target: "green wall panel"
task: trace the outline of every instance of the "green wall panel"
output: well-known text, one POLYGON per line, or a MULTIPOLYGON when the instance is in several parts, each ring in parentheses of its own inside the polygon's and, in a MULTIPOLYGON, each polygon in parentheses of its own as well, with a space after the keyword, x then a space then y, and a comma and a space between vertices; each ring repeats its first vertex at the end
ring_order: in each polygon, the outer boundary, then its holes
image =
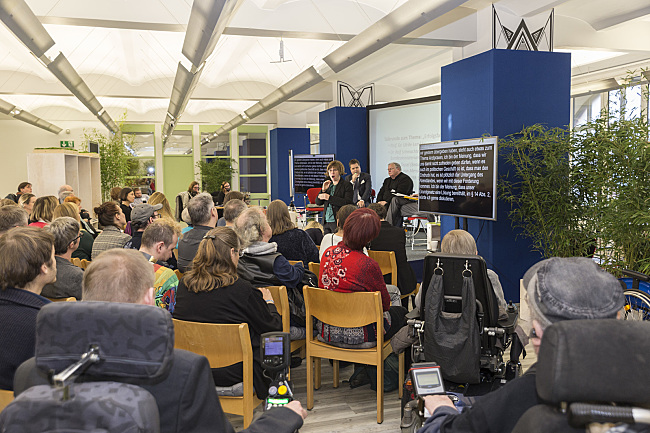
POLYGON ((175 205, 175 197, 179 192, 186 191, 189 185, 194 179, 193 156, 163 156, 164 189, 165 195, 174 211, 175 205))

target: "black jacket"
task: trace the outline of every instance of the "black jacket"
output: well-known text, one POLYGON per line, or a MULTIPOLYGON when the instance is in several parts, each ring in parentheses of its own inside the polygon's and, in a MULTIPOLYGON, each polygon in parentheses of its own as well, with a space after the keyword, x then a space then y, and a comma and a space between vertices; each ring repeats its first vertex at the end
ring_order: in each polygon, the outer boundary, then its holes
MULTIPOLYGON (((397 284, 400 290, 401 294, 407 294, 415 290, 417 282, 416 276, 414 271, 408 262, 406 252, 406 238, 404 229, 396 227, 385 221, 382 220, 379 235, 370 242, 370 249, 380 251, 392 251, 395 253, 398 273, 397 280, 397 284)), ((386 275, 385 279, 389 284, 390 280, 390 275, 386 275)))
MULTIPOLYGON (((359 200, 363 200, 366 205, 370 203, 370 199, 372 188, 371 175, 367 173, 361 172, 357 180, 358 185, 359 183, 358 190, 359 200)), ((350 182, 351 185, 353 185, 353 192, 354 190, 354 183, 351 183, 352 175, 345 176, 345 181, 350 182)))
POLYGON ((200 243, 203 239, 204 235, 214 227, 195 225, 193 229, 183 234, 181 238, 178 242, 178 261, 177 265, 179 270, 184 273, 190 268, 193 260, 196 255, 200 243))
POLYGON ((332 195, 331 191, 333 184, 327 189, 326 193, 330 194, 329 200, 322 200, 318 198, 316 200, 316 205, 324 205, 323 220, 325 223, 325 217, 328 207, 331 206, 335 217, 340 207, 349 204, 354 204, 352 200, 353 194, 353 188, 351 183, 346 181, 341 178, 332 195))
POLYGON ((389 177, 385 179, 376 199, 376 202, 385 201, 389 204, 393 197, 394 197, 393 192, 409 195, 413 193, 413 181, 409 176, 402 172, 393 179, 389 177))

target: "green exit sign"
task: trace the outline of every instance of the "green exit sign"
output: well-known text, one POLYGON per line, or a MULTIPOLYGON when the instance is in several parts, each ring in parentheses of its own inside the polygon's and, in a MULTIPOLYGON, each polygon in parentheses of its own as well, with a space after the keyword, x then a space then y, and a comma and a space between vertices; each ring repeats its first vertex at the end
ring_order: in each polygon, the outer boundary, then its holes
POLYGON ((60 141, 60 147, 63 148, 74 148, 74 141, 62 141, 64 140, 60 141))

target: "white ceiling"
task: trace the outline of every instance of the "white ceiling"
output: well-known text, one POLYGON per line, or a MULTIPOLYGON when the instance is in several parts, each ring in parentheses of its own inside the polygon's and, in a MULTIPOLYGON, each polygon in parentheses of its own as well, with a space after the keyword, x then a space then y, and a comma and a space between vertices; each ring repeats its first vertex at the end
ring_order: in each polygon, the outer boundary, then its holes
MULTIPOLYGON (((25 0, 57 44, 47 55, 51 57, 62 51, 114 120, 118 120, 126 110, 128 121, 163 123, 178 63, 184 59, 181 51, 192 4, 192 0, 25 0)), ((227 122, 310 66, 316 65, 327 55, 407 1, 403 0, 243 0, 206 64, 197 86, 180 122, 215 124, 227 122), (280 37, 284 42, 285 63, 270 63, 279 60, 280 37)), ((470 0, 443 17, 412 33, 409 38, 387 46, 276 108, 284 114, 308 118, 324 107, 336 104, 335 81, 341 80, 358 87, 374 82, 377 102, 439 94, 440 68, 453 61, 491 48, 491 1, 470 0)), ((575 53, 572 64, 574 84, 623 76, 626 71, 650 66, 650 4, 647 0, 628 0, 616 2, 608 0, 502 0, 493 3, 500 10, 533 19, 546 16, 555 7, 555 49, 575 53)), ((4 25, 0 25, 0 98, 64 128, 65 121, 95 119, 92 115, 4 25)), ((274 123, 279 116, 272 112, 252 121, 274 123)))

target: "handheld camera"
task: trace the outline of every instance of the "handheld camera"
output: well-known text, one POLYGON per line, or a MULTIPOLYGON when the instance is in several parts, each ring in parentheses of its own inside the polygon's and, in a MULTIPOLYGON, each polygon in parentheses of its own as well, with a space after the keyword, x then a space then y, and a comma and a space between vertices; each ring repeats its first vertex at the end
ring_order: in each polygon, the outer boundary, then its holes
POLYGON ((278 332, 269 332, 261 335, 261 344, 262 366, 264 370, 270 374, 271 382, 268 392, 268 396, 265 401, 265 410, 285 405, 293 400, 293 395, 290 383, 287 378, 290 362, 291 355, 290 350, 290 338, 288 333, 278 332))

